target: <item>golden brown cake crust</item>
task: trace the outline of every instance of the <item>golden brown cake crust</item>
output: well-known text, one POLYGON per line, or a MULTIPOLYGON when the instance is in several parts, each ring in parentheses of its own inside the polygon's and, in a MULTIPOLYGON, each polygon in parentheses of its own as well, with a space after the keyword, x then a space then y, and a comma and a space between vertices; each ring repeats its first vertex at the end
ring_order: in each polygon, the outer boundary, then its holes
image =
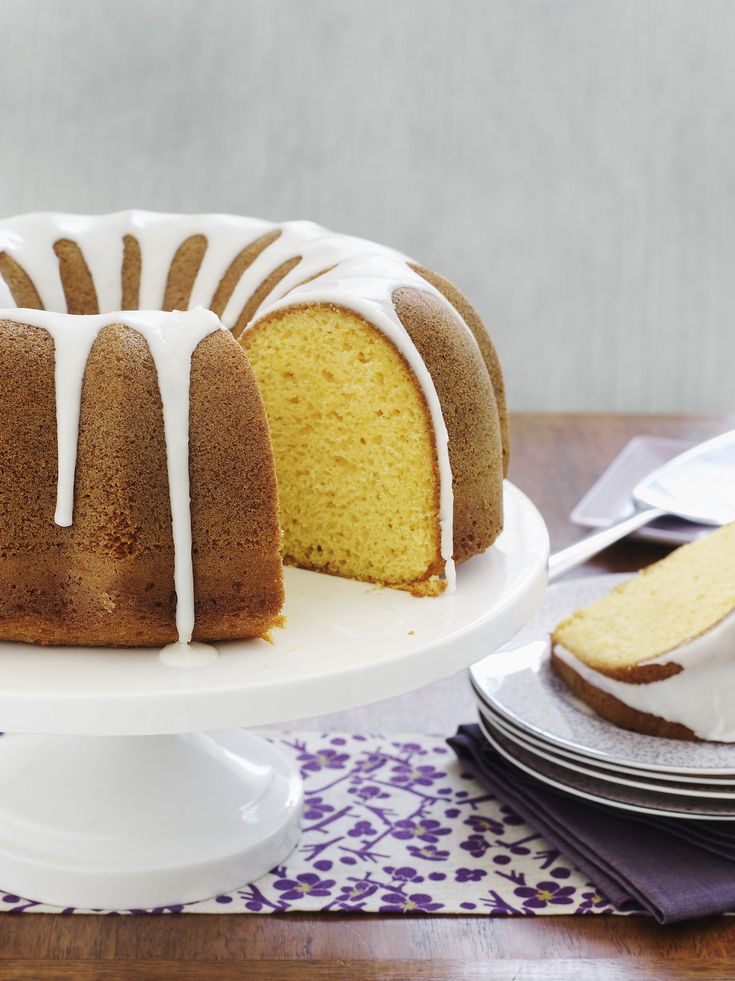
POLYGON ((210 304, 210 308, 216 315, 221 317, 230 298, 241 277, 245 271, 265 249, 278 239, 281 234, 280 230, 275 230, 260 237, 242 249, 232 262, 221 278, 210 304))
POLYGON ((246 302, 232 329, 232 335, 239 340, 260 305, 275 288, 301 261, 301 256, 297 256, 287 260, 280 265, 263 280, 246 302))
MULTIPOLYGON (((645 684, 662 681, 679 673, 683 670, 682 666, 672 660, 664 663, 653 663, 643 662, 637 665, 629 667, 615 668, 602 666, 595 666, 593 670, 614 680, 620 681, 634 685, 645 684)), ((552 645, 565 646, 555 632, 551 634, 552 645)), ((574 656, 578 657, 576 652, 566 647, 574 656)))
POLYGON ((489 547, 503 528, 502 450, 498 413, 491 379, 477 346, 452 314, 435 296, 418 289, 400 288, 393 295, 396 313, 429 370, 437 392, 449 438, 449 454, 453 480, 454 510, 454 560, 459 563, 489 547))
POLYGON ((183 241, 179 246, 170 265, 163 299, 160 308, 165 311, 170 311, 175 309, 184 310, 188 308, 191 291, 208 245, 206 236, 201 234, 191 236, 183 241))
MULTIPOLYGON (((83 387, 73 526, 61 529, 53 521, 57 480, 53 342, 45 330, 4 320, 0 325, 0 373, 14 380, 0 404, 0 639, 52 644, 160 645, 176 639, 172 534, 161 404, 155 368, 145 340, 135 331, 121 325, 103 328, 90 354, 83 387)), ((219 331, 201 341, 192 358, 190 426, 190 466, 196 625, 194 639, 211 640, 261 635, 278 622, 283 597, 275 475, 263 406, 246 355, 227 332, 219 331)))
POLYGON ((503 475, 507 476, 510 456, 509 437, 509 424, 504 383, 500 362, 492 340, 480 316, 466 297, 452 282, 442 275, 417 264, 408 263, 411 268, 439 291, 458 312, 469 328, 478 344, 491 380, 498 412, 503 450, 503 475))
POLYGON ((95 314, 99 312, 98 300, 95 285, 86 261, 78 244, 70 239, 59 239, 53 244, 54 251, 59 261, 59 272, 67 304, 67 311, 71 314, 95 314))
POLYGON ((8 286, 17 305, 30 309, 43 309, 43 305, 35 285, 26 271, 7 252, 0 252, 0 275, 8 286))
POLYGON ((139 302, 139 293, 142 262, 140 243, 132 234, 124 235, 124 243, 123 260, 121 274, 122 297, 121 310, 137 310, 139 302))
POLYGON ((688 727, 630 707, 615 697, 599 689, 584 679, 569 665, 555 654, 552 648, 551 663, 554 670, 576 696, 602 717, 622 728, 648 735, 690 741, 699 741, 698 737, 688 727))

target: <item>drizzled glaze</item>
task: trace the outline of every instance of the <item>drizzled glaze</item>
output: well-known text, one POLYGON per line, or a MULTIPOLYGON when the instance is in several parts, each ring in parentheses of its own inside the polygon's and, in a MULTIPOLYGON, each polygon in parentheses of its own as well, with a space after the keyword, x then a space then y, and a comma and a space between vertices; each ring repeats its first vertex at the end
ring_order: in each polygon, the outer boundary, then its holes
MULTIPOLYGON (((47 312, 22 310, 23 321, 48 329, 55 341, 57 356, 57 421, 60 451, 56 522, 71 524, 79 403, 84 366, 96 334, 107 324, 123 323, 146 335, 157 368, 163 404, 173 514, 174 498, 189 481, 181 479, 182 446, 188 447, 188 410, 186 433, 181 422, 181 386, 185 381, 188 407, 188 368, 198 332, 208 324, 207 334, 221 325, 208 309, 224 275, 242 251, 263 236, 277 232, 277 238, 261 251, 240 276, 222 312, 222 324, 232 329, 256 289, 286 263, 298 261, 261 301, 246 329, 273 310, 297 304, 326 302, 355 311, 387 336, 409 364, 422 391, 432 419, 439 476, 440 549, 449 590, 454 587, 452 477, 448 449, 448 436, 436 390, 427 368, 396 313, 392 297, 397 289, 414 288, 433 295, 477 343, 466 324, 443 295, 410 268, 407 257, 389 248, 360 239, 330 232, 308 221, 277 223, 225 215, 175 215, 127 211, 103 216, 38 213, 7 219, 0 223, 0 250, 14 259, 30 277, 47 312), (192 315, 129 312, 79 317, 60 316, 49 311, 65 311, 67 306, 54 243, 67 238, 77 243, 88 265, 101 311, 116 311, 122 304, 122 271, 125 235, 136 238, 142 251, 138 305, 141 311, 160 311, 171 265, 182 242, 195 235, 205 235, 207 247, 193 283, 188 305, 192 315), (176 345, 177 381, 175 386, 165 364, 173 352, 171 315, 187 326, 176 345), (163 389, 171 384, 165 399, 163 389)), ((181 640, 189 641, 193 624, 193 600, 189 603, 191 568, 191 522, 185 532, 180 526, 175 534, 177 582, 177 626, 181 640)), ((0 277, 0 317, 19 318, 8 289, 0 277)), ((177 514, 183 514, 184 502, 177 499, 177 514)))
POLYGON ((659 717, 667 721, 686 725, 699 739, 735 743, 735 702, 731 697, 735 644, 735 613, 731 613, 703 634, 670 651, 641 663, 647 664, 679 664, 683 670, 660 681, 638 684, 615 679, 594 670, 561 645, 554 645, 554 654, 582 677, 585 681, 636 710, 659 717))
POLYGON ((189 473, 189 401, 191 357, 199 342, 214 331, 226 329, 212 312, 199 307, 189 312, 162 313, 157 311, 123 312, 81 316, 18 308, 12 311, 0 311, 0 318, 12 313, 18 321, 46 330, 54 339, 58 470, 55 522, 62 526, 71 526, 73 517, 75 472, 83 377, 88 355, 100 331, 107 326, 122 324, 140 333, 146 340, 156 368, 163 413, 174 552, 174 582, 176 594, 176 626, 180 644, 190 644, 195 620, 189 473))

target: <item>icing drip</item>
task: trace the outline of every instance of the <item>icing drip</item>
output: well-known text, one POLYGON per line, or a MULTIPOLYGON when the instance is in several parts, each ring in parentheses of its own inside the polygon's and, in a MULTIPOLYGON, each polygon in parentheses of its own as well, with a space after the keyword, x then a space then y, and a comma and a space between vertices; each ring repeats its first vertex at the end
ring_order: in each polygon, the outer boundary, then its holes
POLYGON ((74 502, 74 485, 83 377, 90 351, 100 331, 107 326, 121 324, 138 332, 145 338, 155 365, 163 411, 174 555, 174 582, 176 594, 176 626, 180 645, 187 645, 191 640, 195 619, 189 472, 189 398, 191 358, 201 340, 218 329, 226 329, 215 315, 201 306, 189 312, 120 312, 80 316, 25 309, 0 310, 0 317, 9 317, 46 330, 54 339, 58 469, 56 523, 63 526, 72 525, 74 502))
POLYGON ((179 643, 190 644, 195 621, 189 469, 189 402, 191 358, 197 346, 204 337, 223 326, 215 315, 201 307, 187 314, 175 311, 172 317, 153 316, 150 323, 140 331, 146 339, 157 370, 159 389, 162 401, 174 549, 174 577, 177 600, 176 609, 176 623, 179 643))
POLYGON ((735 670, 735 611, 705 633, 658 657, 648 660, 645 664, 679 664, 684 670, 663 680, 644 684, 635 684, 615 679, 594 670, 561 645, 554 645, 554 653, 590 684, 611 695, 630 707, 688 727, 701 739, 735 743, 735 702, 731 695, 735 670))
MULTIPOLYGON (((454 589, 452 476, 448 452, 448 438, 439 400, 430 374, 397 315, 392 298, 396 290, 407 287, 433 295, 477 343, 463 320, 442 294, 409 267, 407 257, 388 247, 326 230, 309 221, 294 221, 277 224, 257 219, 223 215, 175 215, 130 210, 103 216, 81 216, 50 213, 23 215, 0 222, 0 252, 7 252, 30 276, 47 311, 67 309, 54 243, 66 237, 77 243, 91 272, 101 310, 118 309, 122 302, 121 270, 125 235, 138 239, 141 252, 141 274, 138 305, 142 310, 161 308, 169 270, 179 245, 192 235, 205 235, 208 245, 192 286, 188 307, 209 307, 225 272, 247 246, 271 232, 279 236, 243 270, 223 310, 222 322, 232 329, 254 292, 285 263, 299 260, 263 299, 251 320, 251 324, 277 307, 302 303, 328 302, 355 311, 384 333, 411 366, 428 406, 434 430, 439 477, 441 549, 448 589, 454 589)), ((69 518, 69 480, 73 483, 73 473, 65 473, 60 494, 61 517, 69 518)), ((7 303, 5 285, 0 278, 0 302, 7 303)), ((65 430, 73 431, 72 420, 66 419, 65 430)))
POLYGON ((94 342, 101 328, 97 317, 75 316, 62 317, 45 314, 46 324, 36 323, 44 327, 54 340, 57 443, 57 498, 54 519, 56 524, 65 527, 71 526, 73 518, 74 491, 80 412, 83 380, 86 364, 94 342))

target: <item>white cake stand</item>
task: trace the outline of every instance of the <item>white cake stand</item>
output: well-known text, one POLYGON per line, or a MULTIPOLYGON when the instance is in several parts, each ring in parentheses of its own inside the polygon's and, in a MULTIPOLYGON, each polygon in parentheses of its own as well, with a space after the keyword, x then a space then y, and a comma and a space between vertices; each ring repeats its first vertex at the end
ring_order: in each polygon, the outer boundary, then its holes
POLYGON ((217 655, 190 655, 177 660, 150 649, 45 648, 0 643, 0 727, 8 733, 0 739, 0 888, 25 897, 60 906, 122 909, 160 907, 209 897, 249 883, 285 859, 298 840, 302 792, 298 768, 269 742, 239 727, 285 722, 357 706, 402 693, 449 676, 501 645, 526 623, 539 604, 545 587, 549 539, 543 520, 532 504, 513 484, 505 484, 505 530, 493 548, 459 568, 456 593, 431 599, 294 569, 286 570, 287 627, 274 632, 272 644, 259 640, 221 644, 217 655))

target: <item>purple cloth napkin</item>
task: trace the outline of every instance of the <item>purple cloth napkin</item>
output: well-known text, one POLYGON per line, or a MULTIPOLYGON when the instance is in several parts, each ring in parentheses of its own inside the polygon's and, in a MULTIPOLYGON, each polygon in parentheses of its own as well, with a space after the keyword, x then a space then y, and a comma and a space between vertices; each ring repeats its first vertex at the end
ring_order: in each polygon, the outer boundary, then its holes
POLYGON ((448 742, 465 768, 486 788, 515 811, 591 879, 615 906, 623 910, 644 909, 660 922, 667 923, 735 911, 735 822, 688 821, 632 815, 576 798, 542 784, 505 761, 488 743, 477 725, 463 725, 448 742))

